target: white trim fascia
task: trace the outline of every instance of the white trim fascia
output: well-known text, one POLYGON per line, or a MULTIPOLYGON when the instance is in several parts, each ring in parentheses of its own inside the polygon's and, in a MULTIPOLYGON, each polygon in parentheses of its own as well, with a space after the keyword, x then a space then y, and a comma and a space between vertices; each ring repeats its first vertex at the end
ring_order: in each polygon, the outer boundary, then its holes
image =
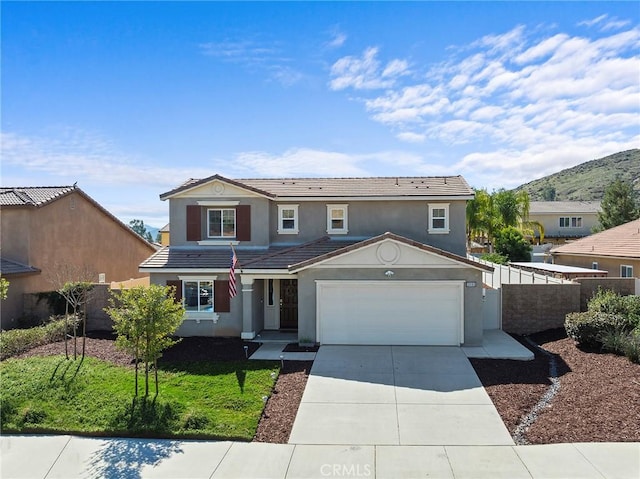
POLYGON ((215 281, 217 278, 217 276, 213 276, 209 275, 205 276, 199 275, 178 275, 178 279, 182 281, 192 281, 196 279, 206 281, 210 281, 208 280, 215 281))
MULTIPOLYGON (((290 273, 286 270, 250 270, 250 272, 241 273, 241 276, 251 277, 258 280, 263 279, 293 279, 297 278, 297 274, 290 273)), ((236 273, 239 271, 236 269, 236 273)))
POLYGON ((223 274, 229 272, 229 268, 219 268, 203 269, 195 268, 191 271, 187 268, 173 268, 151 267, 142 267, 144 268, 139 268, 139 272, 145 272, 161 274, 191 274, 195 275, 210 274, 223 274))
POLYGON ((240 204, 240 201, 221 201, 209 200, 203 201, 205 200, 201 201, 197 201, 197 205, 202 206, 214 207, 217 206, 223 207, 236 206, 240 204))
POLYGON ((316 197, 277 197, 277 199, 269 198, 273 201, 281 202, 286 201, 293 201, 302 202, 309 201, 332 202, 372 201, 454 201, 458 200, 465 201, 473 200, 476 195, 467 195, 457 196, 453 195, 451 196, 372 196, 362 197, 340 196, 316 197))
MULTIPOLYGON (((189 271, 185 268, 172 268, 148 267, 146 268, 139 268, 139 272, 144 272, 160 274, 179 274, 190 275, 190 277, 215 274, 229 274, 229 268, 205 269, 193 269, 193 271, 189 271)), ((297 274, 291 272, 285 269, 253 269, 243 268, 236 266, 236 274, 253 276, 257 279, 268 279, 287 278, 285 279, 297 278, 297 274)))
POLYGON ((443 265, 400 265, 396 264, 390 265, 379 264, 375 265, 346 264, 336 265, 330 265, 322 264, 316 268, 319 269, 352 269, 356 268, 361 269, 465 269, 466 265, 459 264, 443 265))

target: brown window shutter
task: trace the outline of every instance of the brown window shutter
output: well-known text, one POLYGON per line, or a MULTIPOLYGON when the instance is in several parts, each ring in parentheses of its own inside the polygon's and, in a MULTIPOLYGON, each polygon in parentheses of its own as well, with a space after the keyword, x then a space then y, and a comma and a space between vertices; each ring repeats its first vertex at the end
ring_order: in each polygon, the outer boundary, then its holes
POLYGON ((187 241, 198 241, 202 239, 201 234, 202 234, 201 221, 201 207, 197 205, 187 205, 186 218, 187 225, 186 237, 187 241))
POLYGON ((239 241, 251 241, 251 205, 237 205, 236 208, 236 239, 239 241))
POLYGON ((175 302, 180 303, 182 302, 182 281, 178 280, 167 280, 165 285, 175 288, 174 295, 175 302))
POLYGON ((214 312, 230 312, 229 280, 216 280, 214 283, 214 312))

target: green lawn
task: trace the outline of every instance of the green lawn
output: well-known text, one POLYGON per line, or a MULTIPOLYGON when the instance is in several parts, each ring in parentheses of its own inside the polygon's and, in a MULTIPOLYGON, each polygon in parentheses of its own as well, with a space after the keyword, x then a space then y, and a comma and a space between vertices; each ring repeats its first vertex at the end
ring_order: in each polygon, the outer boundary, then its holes
POLYGON ((152 384, 150 398, 133 401, 134 369, 121 367, 90 357, 80 360, 66 360, 62 355, 5 360, 0 365, 1 428, 3 432, 46 432, 128 436, 189 437, 252 440, 264 406, 263 397, 271 394, 280 363, 274 362, 252 361, 177 363, 161 366, 159 372, 160 394, 154 401, 152 384))

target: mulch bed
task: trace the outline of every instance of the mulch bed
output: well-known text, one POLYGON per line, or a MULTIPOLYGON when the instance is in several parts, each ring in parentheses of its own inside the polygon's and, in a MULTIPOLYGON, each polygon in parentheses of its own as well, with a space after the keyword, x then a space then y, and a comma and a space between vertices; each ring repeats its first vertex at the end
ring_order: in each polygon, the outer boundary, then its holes
MULTIPOLYGON (((553 330, 529 336, 533 341, 556 356, 560 381, 560 390, 525 434, 527 441, 532 444, 566 443, 573 442, 615 442, 640 441, 640 365, 632 363, 624 357, 579 349, 572 340, 566 337, 563 330, 553 330)), ((513 434, 521 418, 528 413, 550 386, 548 360, 545 356, 531 348, 536 356, 534 361, 483 360, 473 359, 472 364, 508 429, 513 434)))
POLYGON ((280 372, 272 394, 267 402, 254 439, 254 442, 287 443, 289 438, 313 361, 285 361, 285 366, 280 372))
MULTIPOLYGON (((640 365, 632 363, 624 357, 579 349, 560 329, 530 336, 532 340, 557 357, 560 391, 525 434, 527 441, 533 444, 580 442, 609 442, 640 441, 640 365)), ((513 434, 522 417, 529 413, 551 384, 549 378, 549 359, 531 347, 535 354, 534 361, 520 361, 473 359, 472 364, 508 429, 513 434)), ((308 377, 312 362, 286 361, 263 412, 254 441, 280 443, 287 442, 308 377)), ((186 338, 165 352, 161 362, 178 361, 245 360, 245 345, 249 355, 260 345, 233 338, 195 338, 186 338)), ((86 354, 124 366, 132 366, 131 357, 115 348, 112 335, 91 335, 86 341, 86 354)), ((17 357, 64 354, 64 342, 58 342, 33 349, 17 357)), ((523 344, 528 345, 522 338, 517 337, 523 344)))
POLYGON ((285 347, 283 351, 286 352, 316 352, 319 350, 319 346, 313 345, 315 346, 302 346, 298 344, 300 343, 290 343, 285 346, 285 347))

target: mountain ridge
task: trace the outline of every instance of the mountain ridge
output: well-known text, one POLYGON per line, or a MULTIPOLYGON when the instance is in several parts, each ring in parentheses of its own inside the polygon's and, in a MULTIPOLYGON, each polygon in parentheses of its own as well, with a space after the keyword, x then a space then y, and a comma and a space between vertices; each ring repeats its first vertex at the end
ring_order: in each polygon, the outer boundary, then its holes
POLYGON ((617 178, 627 182, 631 182, 637 198, 640 198, 640 149, 631 149, 600 158, 584 162, 578 165, 518 186, 514 191, 528 191, 531 201, 540 201, 549 200, 550 189, 555 188, 555 201, 598 201, 602 199, 606 187, 617 178))

